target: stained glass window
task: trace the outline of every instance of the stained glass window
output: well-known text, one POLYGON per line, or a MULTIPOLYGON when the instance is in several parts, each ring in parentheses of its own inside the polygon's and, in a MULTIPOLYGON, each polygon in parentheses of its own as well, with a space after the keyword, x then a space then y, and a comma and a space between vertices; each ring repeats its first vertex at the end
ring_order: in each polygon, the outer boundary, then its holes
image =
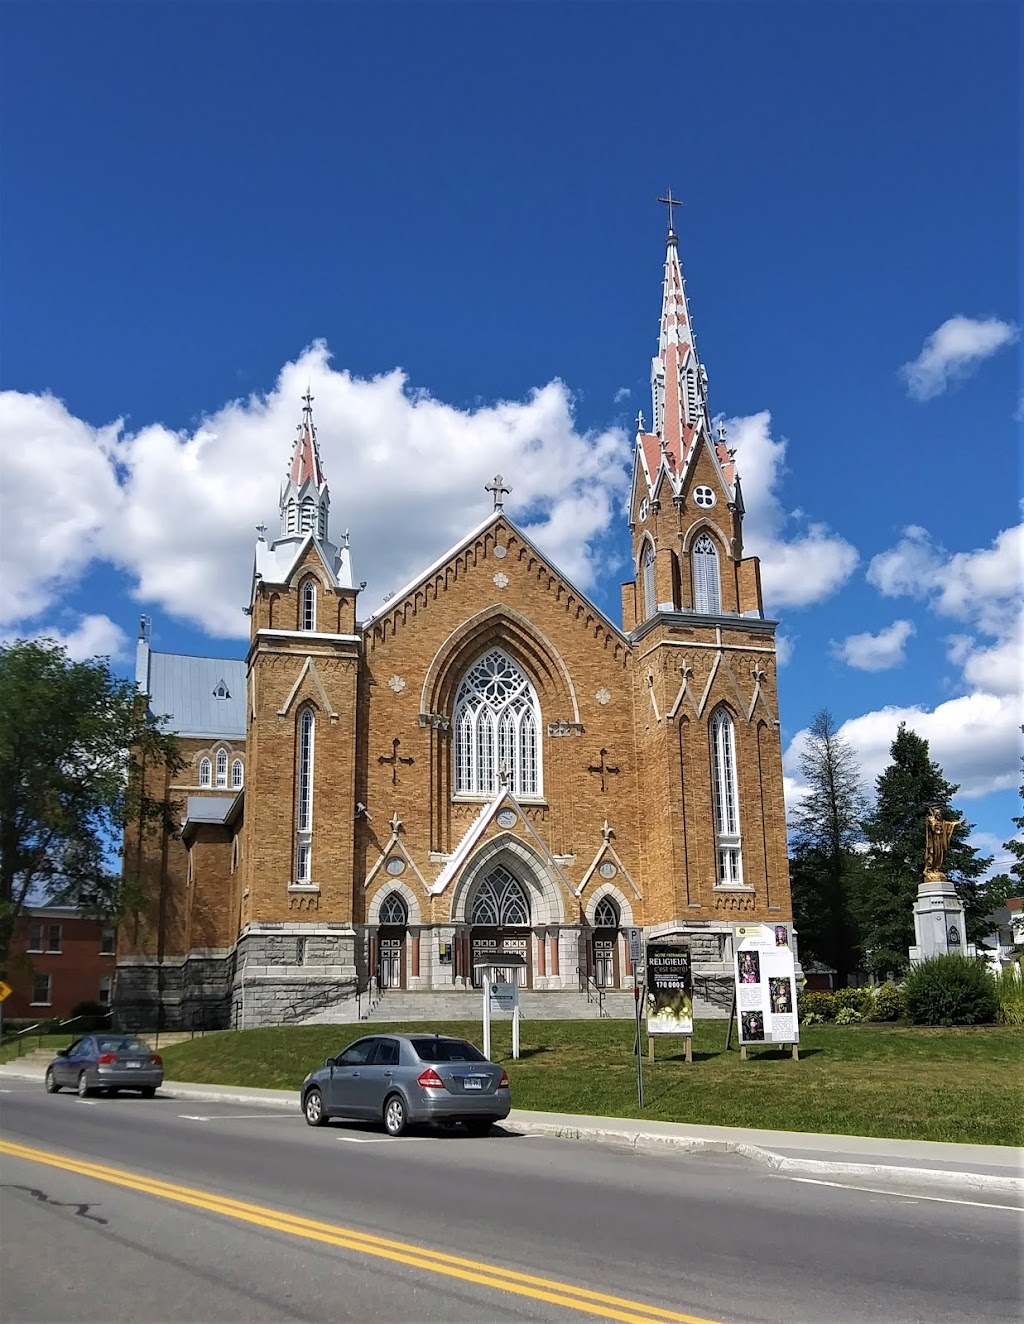
POLYGON ((535 796, 541 793, 538 702, 533 688, 521 669, 502 651, 495 649, 488 652, 471 667, 458 689, 454 711, 456 792, 468 794, 494 794, 503 779, 515 795, 535 796))

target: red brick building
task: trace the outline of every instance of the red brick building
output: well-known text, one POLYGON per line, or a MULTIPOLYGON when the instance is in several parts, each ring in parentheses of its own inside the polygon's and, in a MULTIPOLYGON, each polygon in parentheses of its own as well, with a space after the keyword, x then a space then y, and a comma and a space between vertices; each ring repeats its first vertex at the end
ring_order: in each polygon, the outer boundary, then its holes
POLYGON ((85 916, 72 907, 45 906, 27 909, 20 918, 11 946, 6 979, 13 991, 3 1005, 4 1019, 45 1019, 68 1016, 74 1007, 84 1001, 107 1005, 112 1001, 116 959, 116 931, 113 926, 85 916))

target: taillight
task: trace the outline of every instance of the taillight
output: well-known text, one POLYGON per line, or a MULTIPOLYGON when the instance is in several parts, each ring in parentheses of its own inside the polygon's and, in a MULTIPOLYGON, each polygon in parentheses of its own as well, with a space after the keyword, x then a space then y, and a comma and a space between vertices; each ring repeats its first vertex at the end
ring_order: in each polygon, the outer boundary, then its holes
POLYGON ((101 1055, 98 1059, 98 1065, 110 1065, 116 1063, 117 1059, 116 1053, 112 1052, 108 1052, 101 1055))
POLYGON ((150 1059, 151 1065, 163 1067, 162 1057, 156 1054, 152 1054, 150 1059))
POLYGON ((423 1071, 417 1079, 417 1084, 423 1088, 430 1089, 445 1088, 444 1082, 435 1070, 431 1066, 423 1071))
POLYGON ((503 1070, 499 1080, 497 1088, 509 1088, 510 1085, 509 1078, 507 1071, 503 1070))

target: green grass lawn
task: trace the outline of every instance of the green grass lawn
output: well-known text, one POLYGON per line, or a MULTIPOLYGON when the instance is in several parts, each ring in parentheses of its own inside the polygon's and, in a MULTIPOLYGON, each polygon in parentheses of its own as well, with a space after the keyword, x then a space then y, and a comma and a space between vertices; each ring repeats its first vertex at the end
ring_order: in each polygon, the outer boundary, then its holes
MULTIPOLYGON (((509 1022, 494 1024, 494 1056, 508 1065, 516 1108, 711 1124, 929 1140, 1012 1145, 1024 1141, 1024 1032, 1019 1028, 925 1029, 883 1025, 805 1027, 799 1063, 776 1050, 751 1050, 750 1061, 741 1062, 737 1051, 725 1052, 726 1022, 697 1022, 692 1067, 682 1061, 682 1041, 659 1039, 657 1062, 644 1064, 646 1109, 637 1109, 632 1023, 621 1021, 523 1021, 521 1060, 512 1063, 509 1022)), ((222 1032, 162 1049, 168 1080, 297 1089, 305 1074, 364 1032, 424 1032, 423 1024, 312 1026, 222 1032)), ((429 1030, 481 1041, 480 1023, 431 1023, 429 1030)))
POLYGON ((18 1043, 11 1041, 0 1046, 0 1064, 13 1062, 41 1048, 55 1054, 58 1048, 67 1047, 76 1037, 68 1032, 59 1034, 27 1035, 21 1040, 20 1053, 18 1043))

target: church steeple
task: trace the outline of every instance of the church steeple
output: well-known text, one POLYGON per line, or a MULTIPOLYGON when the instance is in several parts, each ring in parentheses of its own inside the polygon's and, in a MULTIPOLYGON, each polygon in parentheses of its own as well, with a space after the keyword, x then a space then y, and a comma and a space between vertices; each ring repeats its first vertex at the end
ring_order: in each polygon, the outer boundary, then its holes
POLYGON ((313 399, 308 388, 303 400, 302 420, 298 426, 288 476, 282 485, 280 497, 281 529, 282 538, 312 532, 319 540, 326 540, 328 531, 329 491, 322 469, 312 408, 313 399))

